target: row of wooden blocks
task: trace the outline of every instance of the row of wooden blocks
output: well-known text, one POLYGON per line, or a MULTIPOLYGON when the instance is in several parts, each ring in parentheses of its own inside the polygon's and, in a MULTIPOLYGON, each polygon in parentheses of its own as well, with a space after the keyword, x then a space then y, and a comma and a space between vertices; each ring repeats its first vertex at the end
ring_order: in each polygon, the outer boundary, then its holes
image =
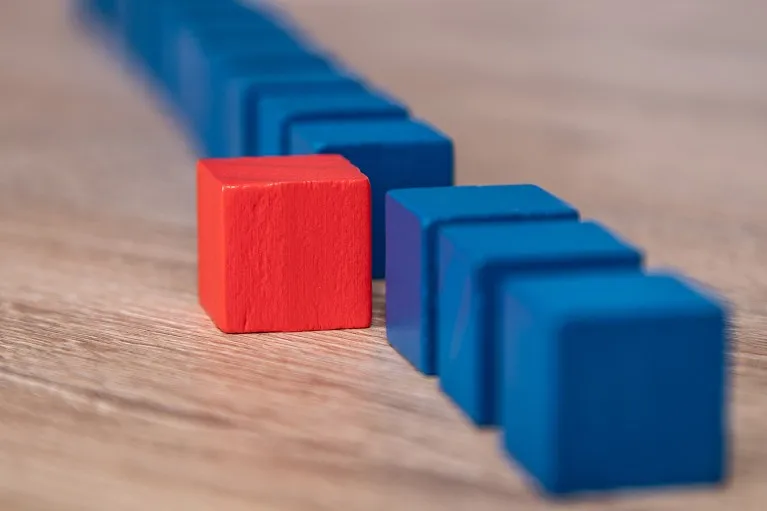
POLYGON ((387 282, 386 320, 388 341, 423 374, 439 376, 440 387, 477 426, 500 426, 506 451, 548 492, 557 494, 639 487, 721 482, 726 466, 726 310, 712 293, 670 272, 645 271, 643 252, 594 221, 583 221, 575 208, 533 184, 398 190, 388 193, 386 206, 387 282))
POLYGON ((711 293, 671 273, 645 271, 643 252, 594 221, 583 221, 574 207, 534 185, 452 187, 453 151, 451 140, 427 124, 410 116, 408 108, 347 70, 273 10, 252 8, 227 0, 90 0, 84 11, 114 35, 157 84, 206 159, 197 164, 200 302, 221 331, 236 333, 369 327, 372 317, 371 278, 387 277, 386 323, 388 342, 421 372, 440 378, 440 387, 476 425, 501 427, 505 450, 547 491, 555 494, 634 487, 721 482, 726 465, 726 310, 711 293))
POLYGON ((86 19, 97 19, 131 62, 154 84, 200 154, 207 157, 273 156, 297 154, 340 154, 365 171, 372 185, 373 231, 373 277, 384 278, 384 200, 387 190, 425 186, 447 186, 453 184, 453 141, 434 127, 412 115, 405 105, 348 69, 284 17, 263 3, 259 9, 230 0, 85 0, 86 19))

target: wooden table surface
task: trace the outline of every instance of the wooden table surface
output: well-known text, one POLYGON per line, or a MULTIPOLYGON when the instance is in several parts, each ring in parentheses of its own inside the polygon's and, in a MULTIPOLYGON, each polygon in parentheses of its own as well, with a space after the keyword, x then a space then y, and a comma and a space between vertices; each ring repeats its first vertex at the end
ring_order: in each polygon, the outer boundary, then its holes
MULTIPOLYGON (((197 306, 195 273, 194 156, 151 92, 68 19, 67 2, 46 0, 0 1, 0 509, 7 510, 477 510, 536 510, 549 508, 502 456, 495 433, 475 430, 429 380, 420 376, 384 341, 382 289, 377 289, 375 326, 367 331, 231 336, 220 334, 197 306)), ((617 1, 613 0, 292 0, 283 2, 305 27, 353 66, 456 139, 460 183, 534 182, 551 190, 648 250, 651 266, 673 266, 712 285, 734 303, 733 475, 727 488, 584 499, 555 508, 641 510, 763 510, 767 504, 767 154, 767 4, 758 0, 617 1)))

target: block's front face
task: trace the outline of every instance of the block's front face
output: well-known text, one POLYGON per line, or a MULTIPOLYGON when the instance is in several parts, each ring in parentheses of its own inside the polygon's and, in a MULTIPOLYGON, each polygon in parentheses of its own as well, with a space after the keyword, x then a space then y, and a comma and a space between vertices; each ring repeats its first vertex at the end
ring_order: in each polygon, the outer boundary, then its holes
POLYGON ((647 486, 690 483, 715 482, 721 480, 724 454, 723 376, 724 372, 724 324, 717 316, 669 312, 651 317, 619 316, 583 319, 566 325, 560 333, 558 346, 560 361, 558 464, 559 480, 558 491, 600 490, 630 486, 647 486))
POLYGON ((201 269, 213 275, 222 275, 221 305, 210 315, 221 329, 229 333, 315 330, 369 327, 372 311, 370 228, 370 190, 368 180, 349 163, 338 157, 314 157, 310 158, 276 158, 254 159, 214 160, 209 165, 220 165, 212 172, 218 180, 223 223, 221 236, 200 238, 220 244, 205 250, 220 257, 201 260, 201 269))
POLYGON ((426 285, 424 272, 427 264, 422 226, 418 218, 390 197, 386 198, 386 276, 386 322, 387 336, 390 343, 397 351, 420 371, 429 375, 435 374, 435 354, 427 342, 425 318, 429 315, 425 309, 427 305, 425 293, 426 285))

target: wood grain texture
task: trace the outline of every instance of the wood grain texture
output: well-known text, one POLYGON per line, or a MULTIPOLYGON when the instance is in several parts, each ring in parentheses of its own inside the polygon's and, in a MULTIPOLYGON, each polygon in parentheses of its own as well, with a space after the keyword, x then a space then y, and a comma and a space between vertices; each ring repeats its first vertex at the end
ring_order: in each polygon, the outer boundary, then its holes
POLYGON ((0 1, 0 508, 9 510, 248 509, 376 510, 613 509, 625 511, 762 510, 767 499, 767 209, 767 35, 763 28, 767 5, 757 0, 612 1, 520 0, 283 0, 302 24, 356 68, 456 138, 461 183, 534 182, 558 194, 648 250, 652 265, 675 266, 719 289, 736 306, 733 393, 734 475, 726 489, 655 493, 554 505, 539 498, 502 457, 494 434, 477 432, 438 391, 434 381, 420 377, 384 342, 381 289, 377 289, 375 326, 369 330, 304 334, 229 336, 218 333, 197 304, 195 282, 194 159, 177 129, 148 90, 67 20, 66 1, 0 1))

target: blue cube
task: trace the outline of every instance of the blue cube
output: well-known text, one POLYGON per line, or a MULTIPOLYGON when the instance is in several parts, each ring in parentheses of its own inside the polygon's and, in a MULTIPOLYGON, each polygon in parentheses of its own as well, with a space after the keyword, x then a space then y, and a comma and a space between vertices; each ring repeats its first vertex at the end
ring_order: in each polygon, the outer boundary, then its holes
POLYGON ((258 122, 260 102, 263 98, 298 93, 315 94, 324 93, 329 95, 364 90, 364 86, 360 81, 349 75, 331 67, 305 70, 292 68, 281 71, 262 72, 249 70, 238 72, 228 72, 215 78, 214 83, 212 113, 204 137, 207 154, 211 157, 229 157, 252 156, 248 148, 248 141, 258 139, 258 122))
POLYGON ((256 20, 261 21, 265 18, 254 10, 235 1, 201 2, 189 2, 173 0, 118 0, 120 27, 128 51, 140 63, 146 66, 152 75, 157 75, 157 66, 162 55, 166 32, 171 27, 186 26, 189 20, 204 18, 206 24, 226 21, 240 23, 246 20, 251 24, 256 20))
POLYGON ((392 346, 420 371, 428 375, 438 374, 435 346, 435 335, 437 312, 437 270, 438 254, 437 237, 440 229, 450 225, 460 224, 516 221, 520 222, 565 219, 577 220, 579 215, 576 209, 544 190, 534 185, 521 184, 500 186, 469 186, 396 190, 387 193, 385 209, 386 249, 386 326, 388 339, 392 346))
POLYGON ((240 12, 230 9, 211 10, 211 5, 181 7, 177 5, 162 12, 162 29, 158 35, 161 50, 153 66, 172 99, 178 98, 180 88, 193 85, 199 74, 207 72, 209 62, 224 55, 233 54, 246 55, 252 53, 259 55, 271 52, 279 53, 289 49, 295 51, 304 50, 305 41, 283 27, 281 21, 250 11, 240 12))
POLYGON ((453 181, 454 166, 453 143, 448 137, 421 121, 405 120, 381 120, 295 123, 291 131, 291 154, 341 154, 368 176, 372 187, 373 279, 383 278, 385 273, 385 231, 384 212, 385 196, 388 191, 401 188, 450 186, 453 181))
POLYGON ((478 425, 493 425, 497 423, 496 392, 499 375, 495 364, 499 353, 495 325, 498 308, 497 299, 497 284, 505 279, 528 279, 555 273, 565 274, 640 270, 644 255, 636 248, 621 240, 595 222, 560 222, 514 223, 486 225, 451 226, 442 229, 439 239, 437 340, 437 356, 441 389, 478 425))
POLYGON ((502 377, 499 395, 504 444, 509 454, 537 481, 544 491, 554 494, 653 486, 716 483, 726 476, 726 311, 718 301, 672 275, 627 273, 618 275, 563 275, 522 281, 517 279, 504 282, 500 291, 502 313, 499 319, 502 377))
POLYGON ((304 121, 320 122, 327 121, 366 120, 407 118, 409 110, 403 105, 378 93, 361 90, 342 94, 331 95, 323 94, 292 94, 269 98, 262 101, 259 110, 258 139, 250 141, 248 148, 250 154, 265 156, 289 155, 291 127, 304 121))
POLYGON ((89 24, 95 24, 100 29, 108 29, 112 28, 117 19, 118 9, 118 0, 78 0, 75 6, 77 16, 83 21, 89 24))
POLYGON ((211 127, 215 115, 223 112, 217 109, 223 108, 223 98, 221 94, 225 93, 226 82, 221 82, 229 77, 250 75, 263 76, 278 74, 290 74, 302 72, 330 72, 333 64, 322 55, 309 53, 294 44, 283 47, 264 46, 259 49, 252 49, 246 55, 218 54, 212 53, 202 58, 193 56, 182 50, 178 62, 178 75, 180 79, 176 94, 178 107, 190 128, 190 132, 203 139, 207 129, 211 127), (225 68, 232 71, 221 71, 225 68))

